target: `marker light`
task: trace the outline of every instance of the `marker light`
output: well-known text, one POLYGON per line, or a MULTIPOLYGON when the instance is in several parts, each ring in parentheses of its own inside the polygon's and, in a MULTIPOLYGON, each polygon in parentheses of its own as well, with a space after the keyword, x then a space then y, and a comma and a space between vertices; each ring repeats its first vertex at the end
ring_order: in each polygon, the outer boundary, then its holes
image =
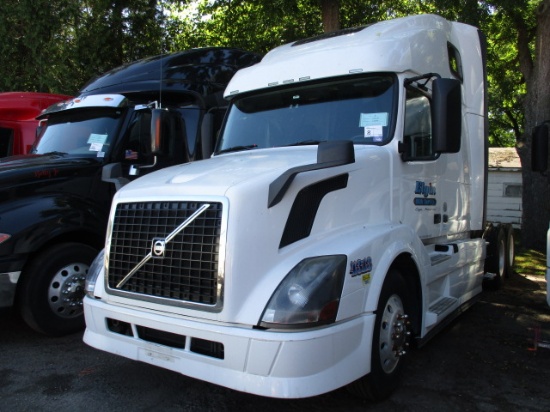
POLYGON ((86 276, 85 283, 85 292, 88 297, 94 298, 94 292, 96 283, 99 276, 102 272, 104 268, 105 250, 106 249, 102 249, 93 261, 90 267, 86 276))

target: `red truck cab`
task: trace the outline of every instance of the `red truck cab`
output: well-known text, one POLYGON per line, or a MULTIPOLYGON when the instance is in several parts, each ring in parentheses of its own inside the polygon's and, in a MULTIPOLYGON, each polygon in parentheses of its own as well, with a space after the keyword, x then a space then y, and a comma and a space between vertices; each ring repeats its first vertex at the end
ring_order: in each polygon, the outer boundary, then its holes
POLYGON ((38 124, 36 118, 43 110, 51 105, 71 97, 72 96, 45 93, 27 92, 6 92, 0 94, 0 157, 3 157, 28 153, 32 146, 36 137, 36 131, 38 124))

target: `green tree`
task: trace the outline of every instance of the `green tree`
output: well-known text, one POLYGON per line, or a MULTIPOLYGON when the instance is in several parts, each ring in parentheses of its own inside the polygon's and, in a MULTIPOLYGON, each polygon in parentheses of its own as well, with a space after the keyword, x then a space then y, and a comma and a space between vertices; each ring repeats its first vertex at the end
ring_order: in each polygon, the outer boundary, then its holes
POLYGON ((0 67, 0 90, 5 91, 16 90, 54 92, 72 92, 63 85, 65 80, 64 62, 67 58, 66 50, 63 46, 67 36, 70 35, 67 24, 74 19, 76 9, 70 0, 21 0, 19 1, 5 1, 0 3, 0 36, 3 40, 0 44, 0 53, 2 60, 0 67))
POLYGON ((257 52, 264 53, 276 46, 318 33, 322 30, 321 17, 317 9, 312 6, 317 0, 300 0, 296 1, 282 0, 274 0, 270 2, 257 2, 241 0, 200 0, 189 5, 185 4, 173 5, 171 9, 171 20, 168 24, 169 37, 172 41, 170 47, 172 51, 197 47, 218 46, 235 47, 257 52))
POLYGON ((517 146, 522 165, 523 187, 523 204, 522 239, 525 246, 538 249, 544 250, 546 242, 546 232, 550 219, 550 181, 548 175, 544 176, 531 171, 531 133, 534 127, 542 122, 550 119, 550 48, 545 44, 550 37, 550 0, 544 0, 539 2, 505 2, 507 7, 506 12, 517 31, 518 59, 520 70, 525 80, 526 92, 523 104, 525 116, 525 128, 517 146), (534 20, 528 16, 535 16, 534 20), (529 13, 525 12, 528 7, 529 13))
POLYGON ((157 0, 88 0, 86 7, 81 7, 77 28, 74 39, 73 56, 70 69, 75 75, 77 88, 83 86, 84 82, 113 68, 138 59, 152 55, 160 54, 166 51, 163 41, 164 37, 164 16, 162 6, 157 0))
POLYGON ((124 63, 165 51, 165 17, 163 7, 171 3, 167 0, 9 0, 0 2, 0 37, 5 40, 0 43, 0 51, 3 63, 0 67, 0 90, 42 91, 75 94, 89 79, 124 63))

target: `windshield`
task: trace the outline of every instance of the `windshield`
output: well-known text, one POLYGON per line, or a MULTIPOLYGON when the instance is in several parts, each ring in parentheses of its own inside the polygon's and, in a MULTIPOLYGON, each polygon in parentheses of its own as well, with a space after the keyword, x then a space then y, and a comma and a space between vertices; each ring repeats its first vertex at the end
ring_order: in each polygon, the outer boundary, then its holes
POLYGON ((281 89, 243 97, 235 101, 230 108, 223 133, 218 145, 217 153, 241 150, 316 143, 329 140, 349 140, 361 144, 386 144, 391 138, 390 130, 395 117, 396 83, 395 77, 390 75, 374 75, 372 76, 326 82, 281 89))
POLYGON ((93 110, 89 109, 85 111, 73 111, 49 117, 47 124, 31 153, 40 154, 56 153, 70 155, 103 158, 116 132, 122 113, 121 109, 109 109, 93 110))

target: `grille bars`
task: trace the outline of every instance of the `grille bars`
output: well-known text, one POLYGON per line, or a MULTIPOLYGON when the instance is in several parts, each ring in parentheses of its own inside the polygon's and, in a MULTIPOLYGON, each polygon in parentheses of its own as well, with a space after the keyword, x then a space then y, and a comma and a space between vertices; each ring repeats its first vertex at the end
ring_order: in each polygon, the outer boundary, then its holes
MULTIPOLYGON (((198 209, 188 218, 168 235, 164 240, 167 245, 173 238, 190 224, 200 215, 207 209, 210 207, 210 204, 204 204, 198 209)), ((138 271, 152 258, 152 250, 115 286, 118 288, 120 288, 138 271)))

